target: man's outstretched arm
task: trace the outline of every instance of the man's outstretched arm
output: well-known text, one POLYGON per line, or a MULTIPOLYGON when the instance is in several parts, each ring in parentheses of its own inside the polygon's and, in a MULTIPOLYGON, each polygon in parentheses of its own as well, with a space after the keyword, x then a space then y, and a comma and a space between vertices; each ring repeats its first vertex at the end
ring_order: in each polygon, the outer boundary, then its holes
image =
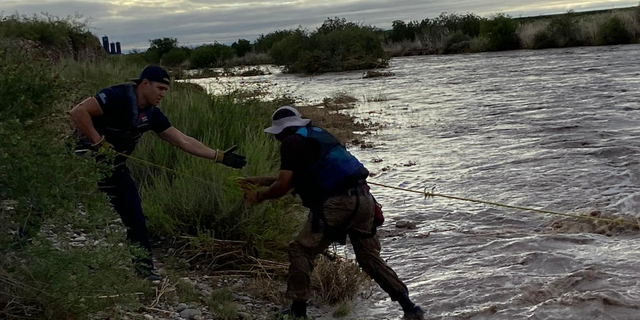
POLYGON ((222 163, 230 167, 237 168, 243 168, 246 164, 245 157, 234 153, 235 147, 225 152, 218 150, 211 149, 192 137, 186 135, 174 127, 171 127, 166 130, 158 134, 160 138, 174 146, 190 154, 222 163))

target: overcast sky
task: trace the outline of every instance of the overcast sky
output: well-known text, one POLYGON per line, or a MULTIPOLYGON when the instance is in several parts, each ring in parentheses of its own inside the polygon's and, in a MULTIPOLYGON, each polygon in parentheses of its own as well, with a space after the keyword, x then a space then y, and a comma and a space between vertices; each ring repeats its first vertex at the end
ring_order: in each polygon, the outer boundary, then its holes
POLYGON ((78 14, 91 19, 92 32, 98 36, 108 35, 113 42, 120 41, 124 50, 136 48, 145 50, 148 46, 148 40, 163 37, 176 37, 181 44, 192 45, 215 42, 230 43, 242 38, 254 41, 258 35, 280 29, 295 28, 300 25, 311 30, 320 25, 325 18, 337 16, 383 28, 390 28, 392 20, 420 20, 437 16, 442 12, 474 13, 484 16, 502 12, 517 16, 525 16, 565 12, 570 9, 577 11, 626 7, 638 5, 638 1, 602 0, 384 0, 287 0, 283 1, 267 0, 49 0, 0 0, 0 9, 6 16, 14 13, 27 14, 47 12, 60 17, 78 14))

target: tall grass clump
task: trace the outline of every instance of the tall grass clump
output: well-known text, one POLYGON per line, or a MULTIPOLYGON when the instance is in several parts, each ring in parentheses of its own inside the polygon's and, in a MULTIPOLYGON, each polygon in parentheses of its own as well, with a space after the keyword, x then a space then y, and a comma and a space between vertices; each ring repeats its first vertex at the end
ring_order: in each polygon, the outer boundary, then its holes
POLYGON ((247 156, 248 166, 241 171, 231 169, 211 161, 190 156, 152 136, 143 139, 134 155, 185 174, 179 175, 160 169, 132 162, 135 177, 140 183, 143 206, 154 232, 176 236, 185 234, 192 235, 207 234, 219 239, 241 240, 252 244, 257 251, 266 256, 280 255, 296 229, 300 217, 285 204, 287 200, 274 202, 259 206, 251 206, 244 203, 241 192, 236 186, 233 178, 242 175, 253 175, 276 174, 279 155, 279 143, 262 131, 268 126, 271 114, 277 108, 277 104, 230 96, 214 97, 201 90, 177 83, 162 103, 163 110, 176 128, 214 148, 223 149, 238 145, 238 152, 247 156))
MULTIPOLYGON (((55 45, 58 38, 65 39, 67 29, 57 29, 57 20, 26 20, 16 17, 3 19, 2 24, 11 26, 11 33, 4 29, 0 42, 0 51, 3 58, 0 62, 0 114, 0 284, 0 318, 87 319, 90 314, 121 304, 137 304, 137 293, 148 293, 131 270, 131 253, 117 244, 124 241, 124 236, 106 227, 116 216, 108 207, 106 196, 96 190, 96 183, 105 175, 108 168, 96 164, 91 157, 78 157, 71 153, 66 111, 81 97, 91 94, 83 82, 66 77, 61 67, 28 49, 13 46, 9 40, 21 40, 19 30, 40 30, 49 24, 53 33, 39 41, 46 41, 38 45, 55 45), (79 248, 69 246, 69 237, 65 231, 80 230, 99 242, 79 248)), ((75 70, 79 65, 71 52, 65 70, 75 70)))

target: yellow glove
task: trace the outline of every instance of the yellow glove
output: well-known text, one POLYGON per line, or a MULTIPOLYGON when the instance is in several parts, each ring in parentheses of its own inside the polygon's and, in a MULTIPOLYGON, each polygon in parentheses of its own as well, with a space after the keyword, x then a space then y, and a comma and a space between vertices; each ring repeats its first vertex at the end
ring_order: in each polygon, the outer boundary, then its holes
POLYGON ((100 141, 96 143, 91 146, 91 149, 101 154, 109 154, 114 153, 116 152, 113 146, 113 145, 106 141, 104 136, 102 136, 100 141))

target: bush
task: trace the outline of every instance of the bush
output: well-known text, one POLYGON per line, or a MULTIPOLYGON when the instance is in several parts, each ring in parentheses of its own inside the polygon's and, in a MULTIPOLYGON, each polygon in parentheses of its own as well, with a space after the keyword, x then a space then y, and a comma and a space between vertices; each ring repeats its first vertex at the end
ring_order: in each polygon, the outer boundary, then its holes
POLYGON ((159 57, 161 58, 172 50, 178 47, 178 39, 174 38, 165 37, 165 38, 149 40, 150 45, 149 50, 153 50, 158 52, 159 57))
POLYGON ((195 48, 191 53, 190 64, 191 68, 201 68, 218 67, 223 66, 226 61, 234 57, 234 52, 232 48, 222 44, 216 43, 212 45, 205 45, 195 48))
POLYGON ((328 19, 314 32, 310 34, 303 30, 298 29, 272 47, 270 54, 276 64, 285 65, 290 73, 317 73, 383 67, 388 66, 388 59, 383 50, 377 30, 371 27, 363 26, 338 18, 328 19))
POLYGON ((470 51, 470 43, 471 37, 465 34, 461 31, 457 31, 446 41, 443 53, 447 54, 452 53, 465 53, 470 51))
POLYGON ((107 167, 97 166, 93 158, 74 156, 69 147, 67 113, 70 105, 95 92, 91 85, 99 85, 104 81, 113 81, 104 74, 96 79, 79 70, 88 65, 69 60, 68 65, 59 67, 22 51, 4 48, 0 65, 0 99, 4 102, 0 111, 0 199, 11 199, 13 209, 0 211, 0 277, 0 313, 10 318, 38 317, 49 319, 87 319, 89 315, 117 304, 137 304, 137 292, 145 293, 147 289, 133 275, 129 250, 114 245, 125 240, 123 234, 114 234, 104 227, 116 217, 108 207, 106 196, 96 190, 96 184, 105 174, 107 167), (96 238, 103 238, 101 247, 78 249, 64 247, 64 236, 58 237, 60 243, 52 244, 50 232, 45 238, 40 229, 45 226, 51 232, 73 228, 80 229, 96 238))
MULTIPOLYGON (((572 11, 570 11, 565 14, 552 19, 547 29, 547 36, 552 37, 556 47, 566 47, 577 46, 581 44, 578 36, 580 31, 576 20, 572 11)), ((546 44, 542 41, 546 39, 540 39, 540 44, 546 44)))
POLYGON ((542 30, 535 34, 533 44, 533 49, 539 49, 554 48, 558 47, 558 45, 554 38, 550 35, 548 31, 544 30, 542 30))
POLYGON ((64 49, 70 46, 85 47, 97 43, 97 38, 88 31, 86 23, 82 22, 80 16, 70 17, 63 19, 46 14, 27 16, 15 15, 4 17, 0 20, 0 37, 5 38, 16 38, 34 41, 45 46, 54 47, 60 49, 64 49))
POLYGON ((254 49, 256 53, 269 53, 274 45, 282 40, 295 33, 298 30, 279 30, 270 33, 266 35, 261 34, 255 42, 254 45, 254 49))
POLYGON ((189 58, 190 54, 190 50, 187 48, 174 48, 167 53, 162 56, 162 65, 169 67, 175 67, 179 66, 185 62, 189 58))
POLYGON ((145 61, 150 64, 152 64, 156 65, 160 63, 161 59, 161 55, 158 49, 148 49, 144 54, 145 61))
POLYGON ((603 45, 609 45, 628 44, 632 42, 632 37, 622 21, 619 17, 612 17, 605 22, 600 28, 598 34, 598 44, 603 45))
POLYGON ((291 32, 285 37, 273 45, 270 50, 269 53, 275 64, 284 65, 291 65, 297 61, 303 51, 308 49, 309 38, 305 30, 299 29, 291 32))
POLYGON ((499 14, 489 20, 483 21, 481 25, 481 34, 488 39, 488 49, 492 51, 511 50, 519 49, 520 43, 516 32, 517 30, 517 24, 511 17, 503 14, 499 14))
POLYGON ((249 40, 243 39, 239 39, 238 41, 233 43, 230 47, 234 50, 237 57, 244 57, 246 54, 251 52, 253 48, 249 40))
POLYGON ((146 280, 137 279, 126 267, 130 262, 130 254, 126 248, 111 247, 92 250, 82 249, 57 250, 46 239, 38 238, 38 242, 9 256, 5 254, 0 263, 0 280, 3 284, 0 290, 0 314, 9 318, 31 318, 37 314, 42 319, 88 319, 91 314, 119 305, 138 307, 138 293, 152 296, 146 280))
POLYGON ((470 52, 475 52, 473 53, 489 51, 488 50, 489 44, 487 39, 484 37, 477 37, 470 40, 469 48, 470 52))

